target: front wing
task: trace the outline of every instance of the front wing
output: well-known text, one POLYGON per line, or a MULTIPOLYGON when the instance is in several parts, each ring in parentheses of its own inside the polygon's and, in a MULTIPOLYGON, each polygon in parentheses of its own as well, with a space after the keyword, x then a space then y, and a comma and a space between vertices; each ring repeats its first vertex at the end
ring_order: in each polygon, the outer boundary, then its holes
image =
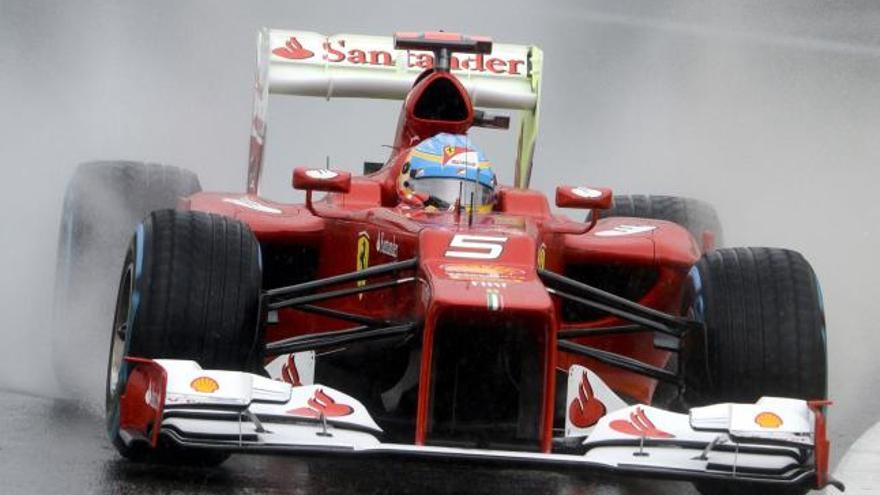
POLYGON ((144 442, 157 447, 160 436, 182 446, 245 453, 315 453, 481 460, 540 466, 570 467, 582 471, 602 471, 651 477, 690 480, 710 479, 822 488, 829 483, 842 488, 842 484, 827 477, 828 445, 822 408, 800 400, 764 397, 754 404, 721 404, 691 409, 687 415, 644 405, 627 406, 607 413, 595 425, 587 437, 561 437, 555 441, 564 453, 542 453, 382 443, 382 431, 361 403, 349 395, 322 385, 295 386, 249 373, 202 369, 193 361, 128 358, 129 378, 120 400, 118 434, 124 443, 144 442))

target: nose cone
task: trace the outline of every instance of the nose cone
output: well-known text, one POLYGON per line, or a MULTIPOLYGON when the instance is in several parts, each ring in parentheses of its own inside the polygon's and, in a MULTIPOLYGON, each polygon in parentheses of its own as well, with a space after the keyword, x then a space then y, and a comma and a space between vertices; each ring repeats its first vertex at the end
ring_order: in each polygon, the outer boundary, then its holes
POLYGON ((525 234, 500 233, 489 231, 459 231, 426 229, 420 236, 420 261, 430 289, 429 305, 462 309, 540 313, 550 314, 554 308, 543 284, 536 274, 537 250, 535 240, 525 234))
POLYGON ((426 284, 422 297, 426 307, 416 441, 420 443, 439 442, 475 446, 477 438, 502 445, 522 445, 523 449, 549 452, 551 446, 556 362, 556 322, 553 303, 536 272, 536 240, 522 232, 489 230, 424 229, 420 235, 419 259, 426 284), (468 406, 450 411, 449 404, 460 404, 468 406), (498 426, 489 431, 485 425, 498 426), (504 363, 517 363, 512 368, 504 363))

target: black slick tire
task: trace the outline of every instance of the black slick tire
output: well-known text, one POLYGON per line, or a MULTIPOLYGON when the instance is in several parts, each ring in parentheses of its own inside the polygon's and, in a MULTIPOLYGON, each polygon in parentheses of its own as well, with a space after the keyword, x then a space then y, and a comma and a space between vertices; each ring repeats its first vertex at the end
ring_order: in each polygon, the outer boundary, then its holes
POLYGON ((167 442, 161 443, 158 449, 150 450, 141 442, 123 443, 118 432, 118 399, 126 381, 127 365, 122 363, 123 356, 193 360, 206 369, 251 371, 258 366, 260 358, 258 327, 261 274, 259 246, 253 234, 245 224, 231 218, 201 212, 161 210, 151 213, 137 229, 128 251, 119 290, 107 377, 107 416, 109 433, 120 453, 129 459, 179 463, 218 464, 229 456, 223 452, 182 449, 167 442))
MULTIPOLYGON (((824 399, 827 394, 826 332, 821 290, 811 267, 801 254, 790 250, 770 248, 736 248, 714 250, 704 255, 691 273, 695 295, 691 314, 705 323, 705 334, 686 343, 686 361, 687 402, 692 405, 726 402, 753 402, 762 396, 790 397, 809 400, 824 399)), ((727 483, 719 481, 702 481, 694 484, 702 495, 722 495, 803 494, 810 490, 807 486, 783 487, 750 483, 727 483)))
POLYGON ((688 365, 693 391, 698 392, 702 402, 732 401, 736 402, 753 401, 764 395, 809 399, 825 399, 827 392, 826 330, 821 290, 812 268, 802 255, 792 250, 770 248, 734 248, 715 250, 704 255, 690 274, 697 288, 694 303, 694 315, 705 323, 704 368, 688 365))

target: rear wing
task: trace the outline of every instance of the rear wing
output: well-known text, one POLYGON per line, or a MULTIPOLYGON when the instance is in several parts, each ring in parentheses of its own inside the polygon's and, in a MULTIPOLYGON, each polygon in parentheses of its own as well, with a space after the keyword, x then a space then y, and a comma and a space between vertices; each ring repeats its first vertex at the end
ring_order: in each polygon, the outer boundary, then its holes
MULTIPOLYGON (((257 69, 250 146, 247 190, 255 195, 258 191, 266 133, 266 115, 269 95, 274 94, 322 97, 327 99, 344 97, 404 100, 416 78, 424 69, 432 67, 434 55, 430 51, 395 50, 393 37, 342 34, 327 36, 313 32, 277 30, 264 28, 258 34, 257 69)), ((514 184, 518 187, 528 187, 537 135, 542 63, 542 51, 534 46, 494 44, 490 54, 452 54, 450 62, 451 70, 467 90, 474 106, 521 110, 521 123, 514 184)))

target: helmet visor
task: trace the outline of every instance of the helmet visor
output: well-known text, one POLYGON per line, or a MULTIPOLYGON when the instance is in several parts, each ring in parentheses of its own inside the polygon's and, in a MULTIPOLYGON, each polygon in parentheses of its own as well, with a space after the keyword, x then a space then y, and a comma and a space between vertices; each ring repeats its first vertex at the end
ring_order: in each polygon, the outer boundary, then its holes
POLYGON ((427 194, 430 198, 425 202, 425 206, 434 206, 444 211, 453 208, 461 195, 461 206, 466 207, 470 205, 470 194, 474 193, 474 205, 478 207, 489 205, 494 201, 494 193, 492 188, 474 181, 451 178, 443 178, 431 177, 411 180, 412 187, 415 191, 427 194))

